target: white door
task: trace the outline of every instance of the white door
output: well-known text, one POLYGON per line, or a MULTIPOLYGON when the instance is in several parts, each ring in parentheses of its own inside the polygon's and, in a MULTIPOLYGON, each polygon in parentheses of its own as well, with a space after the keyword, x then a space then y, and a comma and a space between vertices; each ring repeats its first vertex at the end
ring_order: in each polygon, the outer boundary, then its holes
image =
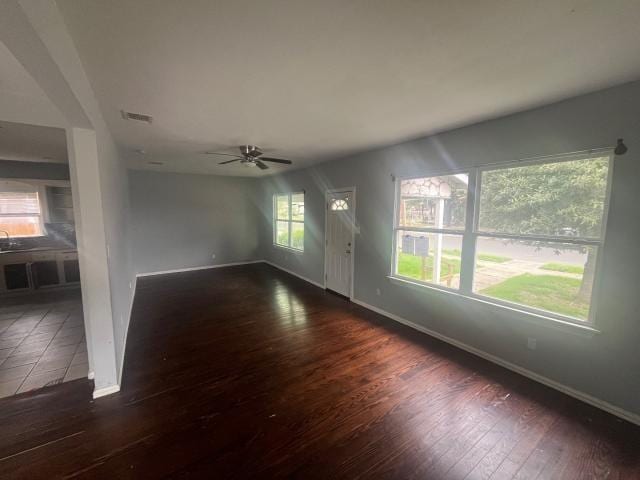
POLYGON ((326 288, 348 297, 351 297, 352 257, 353 228, 355 216, 353 209, 355 204, 352 191, 343 191, 327 193, 326 249, 325 253, 326 263, 326 288))

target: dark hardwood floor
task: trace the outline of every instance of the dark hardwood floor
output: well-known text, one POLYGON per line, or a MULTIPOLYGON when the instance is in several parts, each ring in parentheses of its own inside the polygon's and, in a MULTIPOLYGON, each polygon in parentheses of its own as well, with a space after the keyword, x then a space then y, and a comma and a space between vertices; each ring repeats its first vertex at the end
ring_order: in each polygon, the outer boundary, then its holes
POLYGON ((266 265, 258 264, 139 279, 128 340, 122 392, 94 401, 90 399, 92 384, 84 379, 0 400, 0 476, 4 478, 188 478, 415 479, 591 478, 640 479, 640 428, 371 312, 266 265))

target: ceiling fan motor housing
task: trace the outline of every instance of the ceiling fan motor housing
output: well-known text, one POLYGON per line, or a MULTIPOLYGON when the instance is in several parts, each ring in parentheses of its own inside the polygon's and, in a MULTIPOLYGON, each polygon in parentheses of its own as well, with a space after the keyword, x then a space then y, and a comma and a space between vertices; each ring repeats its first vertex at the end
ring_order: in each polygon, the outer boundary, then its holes
POLYGON ((250 157, 256 157, 262 154, 262 153, 257 146, 253 145, 243 145, 239 147, 239 148, 241 152, 245 157, 249 156, 250 157))

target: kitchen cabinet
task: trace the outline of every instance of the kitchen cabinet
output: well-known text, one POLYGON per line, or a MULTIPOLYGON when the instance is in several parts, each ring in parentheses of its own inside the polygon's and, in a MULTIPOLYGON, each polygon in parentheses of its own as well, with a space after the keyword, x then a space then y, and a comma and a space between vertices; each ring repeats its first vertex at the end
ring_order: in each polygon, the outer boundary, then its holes
POLYGON ((56 260, 36 261, 31 264, 31 270, 33 285, 34 288, 39 288, 45 286, 58 285, 60 282, 60 277, 58 273, 58 264, 56 260))
POLYGON ((18 290, 30 288, 29 273, 28 264, 24 263, 17 263, 15 264, 7 264, 3 266, 3 275, 6 290, 18 290))
POLYGON ((37 250, 39 251, 5 252, 0 253, 0 292, 9 292, 25 290, 40 289, 72 285, 80 282, 80 276, 77 251, 73 250, 37 250))

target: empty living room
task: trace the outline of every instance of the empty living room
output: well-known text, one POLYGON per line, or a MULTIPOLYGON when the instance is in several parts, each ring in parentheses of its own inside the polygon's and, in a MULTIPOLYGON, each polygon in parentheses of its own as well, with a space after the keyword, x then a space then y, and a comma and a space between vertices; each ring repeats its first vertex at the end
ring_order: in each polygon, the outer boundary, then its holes
POLYGON ((640 479, 640 164, 640 0, 327 0, 0 0, 0 479, 468 479, 640 479))

